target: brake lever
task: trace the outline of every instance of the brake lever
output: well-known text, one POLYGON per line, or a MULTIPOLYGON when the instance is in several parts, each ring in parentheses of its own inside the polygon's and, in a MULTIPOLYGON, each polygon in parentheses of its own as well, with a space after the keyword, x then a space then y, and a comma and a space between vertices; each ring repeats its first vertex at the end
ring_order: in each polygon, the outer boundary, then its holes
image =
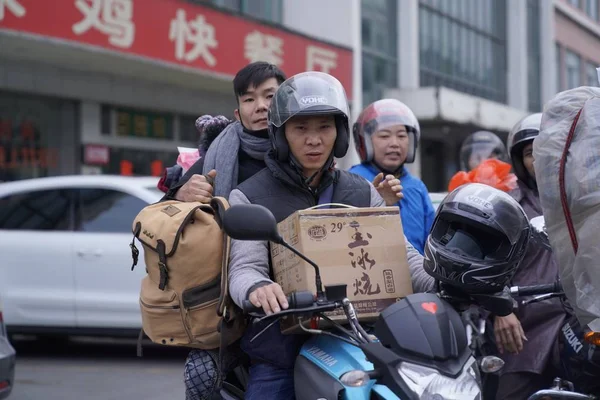
POLYGON ((564 296, 564 292, 560 292, 556 293, 551 293, 535 296, 531 298, 521 301, 521 305, 527 305, 533 303, 540 302, 551 298, 564 296))

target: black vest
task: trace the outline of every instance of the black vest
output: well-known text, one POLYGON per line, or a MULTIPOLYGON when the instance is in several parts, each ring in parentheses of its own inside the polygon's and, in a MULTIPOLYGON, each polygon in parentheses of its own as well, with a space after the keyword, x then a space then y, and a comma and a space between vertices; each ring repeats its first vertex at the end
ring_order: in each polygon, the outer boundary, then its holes
POLYGON ((250 203, 261 205, 269 209, 274 215, 277 222, 281 222, 295 212, 317 205, 319 196, 329 185, 334 184, 334 189, 331 203, 339 203, 357 207, 371 207, 371 189, 369 184, 364 178, 346 171, 337 171, 328 172, 324 175, 318 188, 314 191, 302 184, 301 176, 295 177, 296 173, 289 166, 281 164, 271 158, 268 154, 266 160, 267 167, 241 184, 237 187, 248 199, 250 203))

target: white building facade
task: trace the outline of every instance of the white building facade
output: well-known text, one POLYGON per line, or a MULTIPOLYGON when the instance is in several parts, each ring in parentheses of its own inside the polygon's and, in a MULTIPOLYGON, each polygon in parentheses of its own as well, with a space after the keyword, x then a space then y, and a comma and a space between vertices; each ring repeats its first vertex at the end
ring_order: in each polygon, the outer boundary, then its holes
MULTIPOLYGON (((422 136, 417 159, 409 168, 414 174, 421 176, 430 191, 445 191, 450 179, 459 168, 458 156, 461 143, 469 134, 482 129, 493 131, 505 140, 511 127, 527 113, 541 111, 542 104, 556 93, 554 30, 554 8, 552 0, 400 0, 387 2, 388 14, 396 13, 397 34, 395 74, 397 85, 375 91, 372 99, 382 96, 396 98, 406 103, 416 114, 421 124, 422 136)), ((364 0, 363 8, 371 2, 364 0)))

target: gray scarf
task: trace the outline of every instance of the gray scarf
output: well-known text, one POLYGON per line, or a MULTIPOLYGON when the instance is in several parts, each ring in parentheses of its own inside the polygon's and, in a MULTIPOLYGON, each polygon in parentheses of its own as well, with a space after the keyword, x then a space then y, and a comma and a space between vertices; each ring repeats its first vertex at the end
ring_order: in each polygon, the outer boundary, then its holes
POLYGON ((238 184, 238 171, 239 165, 238 156, 238 152, 240 148, 251 157, 258 160, 264 160, 264 156, 271 147, 270 139, 258 137, 244 131, 240 122, 236 121, 227 126, 223 131, 211 144, 206 154, 203 169, 204 176, 213 169, 217 171, 217 173, 214 184, 214 191, 213 195, 228 198, 230 193, 238 184))

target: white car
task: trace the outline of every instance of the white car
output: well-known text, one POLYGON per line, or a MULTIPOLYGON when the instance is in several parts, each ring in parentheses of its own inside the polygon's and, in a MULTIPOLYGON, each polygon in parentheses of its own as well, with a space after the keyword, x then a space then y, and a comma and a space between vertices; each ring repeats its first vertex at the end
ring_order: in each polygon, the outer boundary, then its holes
POLYGON ((135 216, 146 205, 157 202, 163 195, 156 187, 159 178, 129 177, 102 175, 78 175, 24 180, 0 184, 0 241, 2 248, 0 268, 0 289, 4 302, 4 320, 10 333, 85 333, 121 333, 125 330, 142 328, 138 299, 141 279, 145 276, 142 248, 139 244, 140 260, 133 273, 131 251, 128 245, 132 239, 131 227, 135 216))

